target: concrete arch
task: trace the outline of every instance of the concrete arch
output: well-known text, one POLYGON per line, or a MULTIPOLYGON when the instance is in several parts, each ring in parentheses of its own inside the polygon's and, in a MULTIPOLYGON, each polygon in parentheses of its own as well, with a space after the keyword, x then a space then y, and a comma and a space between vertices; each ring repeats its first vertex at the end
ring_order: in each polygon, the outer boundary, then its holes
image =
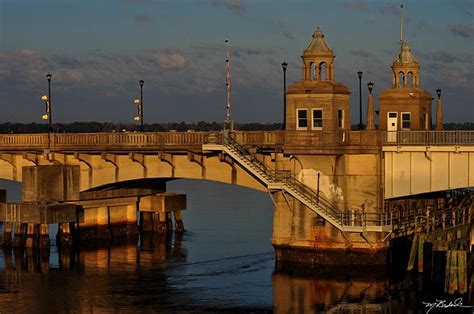
MULTIPOLYGON (((63 165, 76 165, 80 167, 80 191, 84 191, 109 184, 148 178, 157 179, 189 179, 206 180, 242 186, 261 191, 267 191, 266 187, 255 177, 237 163, 222 155, 207 155, 182 153, 150 154, 144 155, 139 162, 130 158, 129 154, 92 154, 83 153, 79 154, 65 154, 61 161, 63 165)), ((21 155, 13 155, 11 162, 0 160, 0 179, 11 179, 21 182, 22 166, 32 166, 36 164, 30 160, 38 160, 38 165, 52 164, 44 162, 41 153, 26 159, 21 155), (16 167, 12 167, 11 163, 15 163, 16 167)))

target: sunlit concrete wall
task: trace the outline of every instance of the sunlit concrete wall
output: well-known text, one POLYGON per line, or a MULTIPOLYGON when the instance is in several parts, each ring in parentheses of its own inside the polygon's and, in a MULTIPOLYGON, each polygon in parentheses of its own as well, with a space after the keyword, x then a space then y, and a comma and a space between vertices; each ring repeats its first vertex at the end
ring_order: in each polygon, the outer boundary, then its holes
POLYGON ((431 192, 470 187, 474 187, 474 147, 470 146, 438 146, 434 147, 420 146, 383 147, 384 154, 385 184, 384 195, 386 199, 431 192))

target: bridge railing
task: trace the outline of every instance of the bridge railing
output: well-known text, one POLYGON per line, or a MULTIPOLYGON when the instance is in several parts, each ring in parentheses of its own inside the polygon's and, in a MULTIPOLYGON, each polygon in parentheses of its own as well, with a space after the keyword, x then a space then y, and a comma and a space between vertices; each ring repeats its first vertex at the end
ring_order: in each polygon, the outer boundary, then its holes
POLYGON ((200 146, 204 142, 204 138, 207 132, 148 132, 144 133, 134 132, 119 132, 115 133, 66 133, 32 134, 6 134, 0 135, 0 149, 16 149, 20 150, 43 149, 49 148, 57 150, 68 149, 76 150, 87 149, 91 150, 102 149, 122 149, 153 148, 160 149, 164 146, 187 146, 191 145, 200 146))
POLYGON ((22 135, 16 134, 0 134, 0 147, 26 147, 24 146, 31 147, 42 147, 48 143, 48 134, 42 133, 38 134, 27 134, 29 135, 23 134, 22 135))
POLYGON ((406 145, 474 145, 474 131, 470 130, 442 130, 438 131, 391 131, 383 132, 383 145, 397 145, 401 146, 406 145))

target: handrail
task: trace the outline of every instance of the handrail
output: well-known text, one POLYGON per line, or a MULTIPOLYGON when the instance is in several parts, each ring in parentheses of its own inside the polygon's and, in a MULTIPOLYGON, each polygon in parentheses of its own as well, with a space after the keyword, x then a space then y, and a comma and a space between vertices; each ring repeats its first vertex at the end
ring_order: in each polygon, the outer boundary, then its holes
POLYGON ((243 158, 251 162, 254 167, 263 172, 263 174, 268 183, 283 183, 286 187, 295 191, 309 200, 309 202, 322 209, 325 213, 329 215, 342 226, 344 218, 344 213, 335 207, 327 200, 300 181, 291 173, 273 170, 269 168, 261 162, 243 146, 238 143, 230 136, 223 136, 222 141, 223 145, 233 148, 243 158))
MULTIPOLYGON (((297 193, 304 198, 311 204, 318 207, 341 227, 357 227, 378 226, 391 226, 395 231, 396 227, 404 226, 404 229, 413 225, 420 227, 424 226, 423 221, 427 219, 427 216, 416 213, 406 216, 394 215, 394 212, 370 213, 352 211, 350 212, 341 211, 323 196, 318 193, 299 180, 289 171, 271 169, 259 160, 245 147, 237 142, 231 135, 219 133, 221 134, 214 134, 211 142, 207 137, 205 141, 217 144, 219 143, 238 154, 245 161, 250 162, 255 171, 259 171, 261 176, 267 181, 266 184, 275 183, 282 183, 286 189, 297 193)), ((473 194, 466 190, 464 191, 458 191, 455 196, 462 196, 464 201, 454 203, 450 206, 444 209, 438 210, 429 219, 434 219, 435 229, 443 224, 443 228, 462 223, 469 219, 473 213, 468 213, 466 208, 461 206, 467 198, 472 202, 473 194), (448 213, 451 215, 454 211, 456 220, 447 221, 452 218, 446 218, 448 213)))
POLYGON ((474 145, 474 130, 425 130, 423 131, 388 131, 384 132, 383 145, 396 145, 400 146, 407 145, 474 145))

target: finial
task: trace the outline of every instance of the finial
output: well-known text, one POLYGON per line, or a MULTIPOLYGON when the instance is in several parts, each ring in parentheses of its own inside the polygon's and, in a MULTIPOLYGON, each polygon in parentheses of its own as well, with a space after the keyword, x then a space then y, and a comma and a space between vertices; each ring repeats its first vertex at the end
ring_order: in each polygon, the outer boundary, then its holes
POLYGON ((400 7, 401 8, 400 13, 400 44, 403 44, 403 9, 404 7, 402 3, 400 7))

